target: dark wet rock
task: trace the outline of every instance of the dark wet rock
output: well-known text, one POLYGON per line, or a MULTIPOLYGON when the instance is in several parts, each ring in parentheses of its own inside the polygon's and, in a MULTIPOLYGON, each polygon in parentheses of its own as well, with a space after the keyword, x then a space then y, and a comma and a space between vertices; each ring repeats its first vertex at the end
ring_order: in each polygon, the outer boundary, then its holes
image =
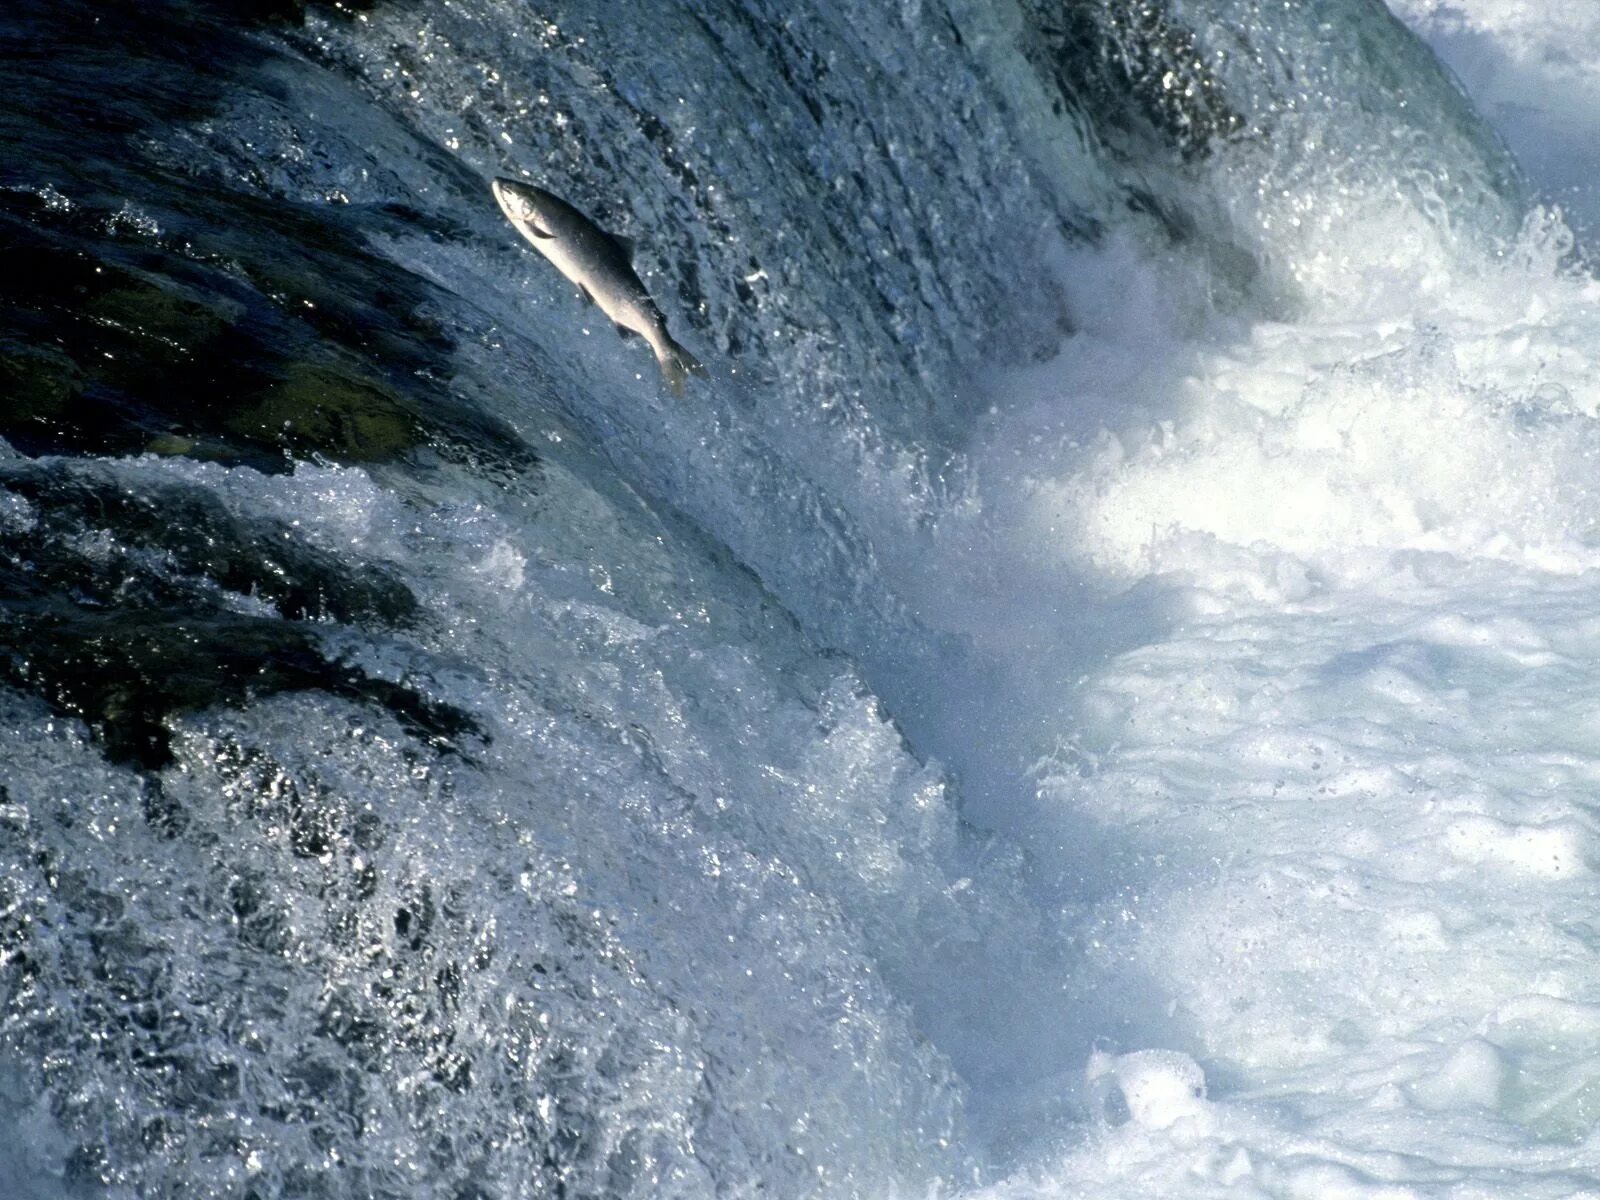
POLYGON ((11 605, 0 611, 0 679, 40 695, 56 711, 84 720, 111 760, 153 771, 171 762, 169 717, 219 706, 239 706, 279 692, 315 690, 374 706, 392 715, 410 734, 441 748, 454 746, 461 736, 478 732, 474 720, 459 709, 431 700, 412 688, 374 677, 328 656, 314 626, 222 611, 178 618, 164 612, 129 610, 99 612, 58 604, 11 605))
POLYGON ((306 363, 290 363, 281 376, 256 395, 242 402, 223 421, 228 433, 247 441, 278 443, 299 454, 317 453, 348 462, 392 459, 425 440, 425 432, 400 398, 377 381, 337 367, 306 363))
POLYGON ((50 345, 29 345, 14 338, 0 342, 0 396, 3 400, 5 412, 4 422, 19 442, 27 442, 64 422, 74 396, 80 393, 84 381, 82 372, 66 353, 50 345))
MULTIPOLYGON (((433 318, 434 285, 371 254, 370 235, 459 237, 459 228, 432 229, 428 212, 395 204, 332 205, 272 194, 271 181, 249 177, 249 163, 220 181, 161 160, 148 136, 206 120, 246 73, 280 53, 250 31, 257 21, 300 22, 307 6, 294 0, 256 0, 239 6, 203 0, 157 0, 148 6, 83 6, 16 0, 0 33, 9 84, 0 96, 0 142, 18 148, 0 167, 0 437, 25 455, 180 454, 278 472, 307 457, 348 464, 435 457, 524 475, 538 459, 511 428, 452 388, 451 335, 433 318), (116 104, 101 96, 108 54, 116 56, 116 104)), ((346 18, 365 5, 347 1, 318 9, 346 18)))
POLYGON ((213 494, 198 486, 170 484, 132 490, 105 468, 64 469, 20 462, 0 467, 0 489, 27 507, 0 527, 0 679, 42 697, 55 711, 84 719, 110 759, 154 770, 169 761, 169 718, 218 706, 241 706, 277 692, 319 690, 389 712, 413 735, 439 747, 476 730, 471 718, 402 684, 372 677, 327 652, 323 636, 327 625, 402 627, 417 616, 416 598, 389 570, 312 547, 280 521, 236 518, 213 494))
MULTIPOLYGON (((295 458, 318 456, 341 463, 398 458, 423 447, 459 459, 527 468, 536 459, 509 428, 455 393, 450 386, 451 337, 428 317, 432 286, 370 254, 369 233, 429 234, 426 212, 394 206, 333 206, 270 195, 264 181, 222 186, 156 160, 145 135, 205 120, 238 79, 275 52, 248 29, 255 20, 300 20, 305 6, 288 0, 262 0, 242 5, 157 0, 149 6, 79 6, 17 0, 0 32, 9 85, 0 97, 0 142, 16 147, 0 169, 0 410, 0 436, 25 454, 195 453, 209 459, 281 471, 295 458), (100 92, 107 55, 116 56, 117 103, 108 106, 100 92)), ((346 2, 331 15, 363 7, 346 2)))
POLYGON ((29 502, 33 510, 32 521, 0 531, 0 571, 9 571, 9 587, 0 590, 0 603, 23 596, 66 597, 90 609, 125 605, 192 607, 197 601, 220 603, 219 589, 269 604, 285 619, 403 624, 416 614, 416 600, 408 588, 386 569, 309 545, 283 522, 262 518, 247 522, 234 516, 205 487, 170 484, 130 489, 110 473, 89 468, 47 470, 24 463, 0 467, 0 488, 29 502))
POLYGON ((0 435, 24 454, 181 453, 273 471, 310 456, 348 464, 392 460, 425 446, 449 458, 527 469, 537 458, 506 426, 453 394, 447 382, 450 339, 424 316, 426 286, 383 273, 361 254, 353 240, 293 206, 240 198, 234 211, 221 211, 214 195, 199 197, 182 219, 196 225, 155 244, 106 237, 105 214, 51 213, 30 193, 0 193, 0 247, 10 267, 0 279, 0 384, 12 401, 0 407, 0 435), (293 248, 270 258, 260 253, 262 230, 281 232, 271 243, 293 248), (252 223, 250 239, 226 229, 229 220, 252 223))
POLYGON ((1139 0, 1111 3, 1095 0, 1023 0, 1030 17, 1022 48, 1044 77, 1059 90, 1064 104, 1089 117, 1107 145, 1117 152, 1143 154, 1161 146, 1186 159, 1203 157, 1216 141, 1243 133, 1247 122, 1232 102, 1193 34, 1167 0, 1139 0))

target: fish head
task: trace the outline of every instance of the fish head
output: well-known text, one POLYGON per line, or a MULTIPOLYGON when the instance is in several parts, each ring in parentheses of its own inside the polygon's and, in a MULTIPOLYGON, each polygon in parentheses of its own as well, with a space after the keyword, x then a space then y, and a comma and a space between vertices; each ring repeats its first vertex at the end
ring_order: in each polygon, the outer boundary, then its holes
POLYGON ((492 181, 491 189, 501 209, 515 225, 535 225, 548 229, 551 202, 555 198, 543 190, 527 183, 498 176, 492 181))

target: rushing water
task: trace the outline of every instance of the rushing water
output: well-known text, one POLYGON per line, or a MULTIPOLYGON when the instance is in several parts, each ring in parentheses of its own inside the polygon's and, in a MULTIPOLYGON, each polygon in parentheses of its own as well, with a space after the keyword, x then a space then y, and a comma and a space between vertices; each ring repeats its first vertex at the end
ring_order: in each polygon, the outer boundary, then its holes
POLYGON ((0 241, 0 1196, 19 1197, 951 1196, 1493 1198, 1600 1195, 1600 860, 1594 798, 1600 785, 1600 294, 1584 250, 1599 217, 1600 56, 1554 0, 1034 0, 605 5, 562 0, 105 5, 20 0, 0 12, 0 241), (681 398, 501 218, 486 185, 498 173, 548 186, 636 245, 634 262, 680 338, 711 370, 681 398))

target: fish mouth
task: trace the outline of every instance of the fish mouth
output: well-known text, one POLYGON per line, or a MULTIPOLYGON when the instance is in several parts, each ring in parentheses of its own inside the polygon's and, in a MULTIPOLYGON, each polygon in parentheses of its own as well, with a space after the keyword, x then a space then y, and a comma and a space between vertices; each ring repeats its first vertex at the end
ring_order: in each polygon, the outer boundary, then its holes
POLYGON ((521 186, 516 181, 496 176, 491 182, 491 191, 505 215, 514 221, 525 220, 530 215, 528 202, 521 193, 521 186))

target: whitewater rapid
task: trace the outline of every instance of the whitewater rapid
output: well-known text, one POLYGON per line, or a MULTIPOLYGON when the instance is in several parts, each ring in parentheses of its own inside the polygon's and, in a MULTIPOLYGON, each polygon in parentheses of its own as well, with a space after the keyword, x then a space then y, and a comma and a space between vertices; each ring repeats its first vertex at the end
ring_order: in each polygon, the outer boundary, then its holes
MULTIPOLYGON (((1594 744, 1596 386, 1592 362, 1600 288, 1574 261, 1574 235, 1592 220, 1592 181, 1581 169, 1595 112, 1581 101, 1594 79, 1564 12, 1488 4, 1395 6, 1453 63, 1520 155, 1539 201, 1519 235, 1490 258, 1440 253, 1436 232, 1393 209, 1342 213, 1300 244, 1294 264, 1304 305, 1295 321, 1213 326, 1197 337, 1159 285, 1106 302, 1083 355, 1017 380, 1020 422, 997 421, 989 454, 1010 501, 1001 520, 1031 557, 1129 596, 1157 589, 1164 629, 1073 680, 1070 733, 1038 769, 1045 804, 1133 843, 1124 894, 1084 926, 1086 992, 1119 996, 1138 1030, 1092 1055, 1081 1086, 1097 1132, 1056 1161, 983 1191, 986 1196, 1574 1197, 1598 1194, 1595 927, 1594 744), (1114 417, 1089 430, 1051 415, 1059 396, 1089 397, 1114 417)), ((1079 265, 1123 281, 1127 261, 1102 253, 1079 265)))
POLYGON ((0 30, 26 46, 30 99, 2 114, 34 152, 3 166, 5 234, 66 282, 8 299, 4 365, 17 416, 0 451, 0 667, 0 1191, 9 1196, 794 1196, 1506 1198, 1600 1195, 1600 846, 1600 621, 1600 287, 1587 265, 1600 65, 1562 7, 1529 3, 1101 4, 667 5, 643 27, 591 6, 453 2, 299 11, 238 30, 184 4, 118 30, 126 77, 109 75, 87 10, 70 30, 24 5, 0 30), (640 247, 639 272, 711 377, 678 401, 496 214, 486 184, 494 173, 543 177, 640 247), (87 122, 73 100, 110 80, 112 121, 87 122), (196 79, 168 84, 190 36, 196 79))

